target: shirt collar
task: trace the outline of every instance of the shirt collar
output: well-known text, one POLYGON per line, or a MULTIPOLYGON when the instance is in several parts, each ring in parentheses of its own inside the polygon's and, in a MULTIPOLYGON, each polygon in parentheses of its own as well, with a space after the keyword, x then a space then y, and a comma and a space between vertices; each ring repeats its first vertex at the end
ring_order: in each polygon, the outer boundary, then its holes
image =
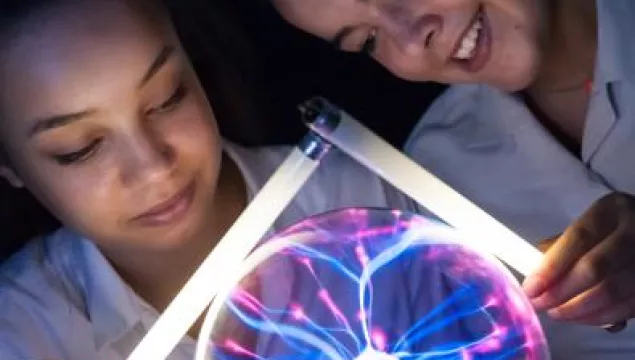
POLYGON ((132 291, 98 249, 92 242, 81 238, 80 246, 83 253, 83 266, 86 270, 83 286, 88 315, 93 326, 96 347, 100 349, 125 337, 142 323, 141 315, 145 310, 140 298, 132 291))
POLYGON ((635 49, 632 45, 631 35, 635 32, 635 22, 633 22, 633 15, 635 15, 635 3, 631 0, 597 0, 598 22, 598 46, 596 72, 596 77, 595 82, 599 84, 606 84, 623 80, 631 82, 635 82, 635 72, 632 70, 635 63, 635 49))
POLYGON ((261 185, 255 175, 250 169, 250 167, 246 160, 249 157, 242 153, 246 150, 228 141, 223 141, 222 148, 225 153, 237 166, 246 184, 247 196, 248 201, 251 201, 258 191, 261 185))

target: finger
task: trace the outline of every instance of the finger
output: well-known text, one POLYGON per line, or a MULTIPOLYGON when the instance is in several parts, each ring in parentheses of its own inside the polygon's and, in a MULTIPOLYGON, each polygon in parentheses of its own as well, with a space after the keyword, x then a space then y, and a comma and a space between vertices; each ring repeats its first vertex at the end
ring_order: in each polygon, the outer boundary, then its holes
POLYGON ((558 240, 550 247, 538 269, 524 281, 523 286, 527 296, 530 298, 536 298, 541 295, 555 283, 567 274, 584 254, 591 250, 599 240, 595 240, 598 236, 596 231, 592 229, 593 222, 585 222, 584 216, 579 222, 568 228, 558 240))
MULTIPOLYGON (((630 283, 632 274, 619 272, 621 268, 630 268, 629 264, 631 257, 629 252, 623 251, 623 245, 626 239, 623 232, 619 232, 613 234, 602 241, 579 259, 570 271, 544 292, 539 297, 532 300, 533 305, 539 310, 552 308, 560 305, 570 300, 575 296, 584 292, 599 284, 611 274, 615 273, 619 273, 627 278, 630 283)), ((621 286, 622 284, 615 284, 615 281, 604 282, 605 287, 613 285, 621 286)), ((608 289, 604 289, 617 293, 622 290, 608 289)), ((629 288, 628 283, 623 285, 629 288)))
POLYGON ((634 310, 628 308, 635 297, 635 288, 630 277, 631 273, 631 269, 625 269, 618 274, 602 282, 572 299, 564 304, 549 311, 549 315, 560 320, 593 319, 599 321, 598 325, 610 323, 626 319, 631 317, 625 317, 614 319, 604 320, 603 314, 610 314, 615 313, 623 315, 624 312, 628 312, 634 310))
POLYGON ((635 297, 632 297, 608 308, 607 308, 585 317, 570 319, 554 317, 554 319, 565 321, 574 322, 585 325, 602 327, 612 332, 618 332, 625 320, 623 319, 631 319, 635 314, 634 310, 635 308, 635 297), (607 328, 606 324, 616 324, 607 328))

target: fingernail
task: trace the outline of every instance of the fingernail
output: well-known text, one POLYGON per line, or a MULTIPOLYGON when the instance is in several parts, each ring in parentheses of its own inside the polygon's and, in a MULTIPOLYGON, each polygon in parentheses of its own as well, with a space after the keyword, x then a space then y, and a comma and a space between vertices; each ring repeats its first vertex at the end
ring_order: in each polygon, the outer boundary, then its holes
POLYGON ((543 290, 544 286, 544 282, 539 279, 540 278, 534 277, 529 277, 524 281, 523 286, 522 286, 528 298, 534 298, 541 294, 543 290))
POLYGON ((555 319, 560 319, 564 316, 563 315, 560 309, 555 308, 557 309, 552 309, 548 311, 547 310, 547 314, 551 317, 555 319))
POLYGON ((543 297, 538 297, 530 300, 531 303, 535 310, 541 311, 546 309, 547 307, 547 302, 545 298, 543 297))
POLYGON ((611 333, 618 333, 626 329, 627 327, 627 323, 626 321, 622 321, 612 325, 607 325, 602 327, 608 332, 611 333))

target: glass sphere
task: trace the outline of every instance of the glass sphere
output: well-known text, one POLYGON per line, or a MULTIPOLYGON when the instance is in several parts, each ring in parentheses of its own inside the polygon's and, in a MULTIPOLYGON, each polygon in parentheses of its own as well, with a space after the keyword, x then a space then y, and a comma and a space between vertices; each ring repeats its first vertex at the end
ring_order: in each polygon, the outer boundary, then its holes
POLYGON ((235 280, 225 294, 220 293, 212 304, 202 331, 199 346, 208 358, 218 359, 317 360, 440 360, 549 359, 548 347, 538 319, 517 281, 507 269, 494 257, 470 245, 469 239, 463 239, 450 227, 414 214, 382 209, 353 208, 331 212, 306 219, 267 239, 245 260, 242 274, 218 274, 235 280))

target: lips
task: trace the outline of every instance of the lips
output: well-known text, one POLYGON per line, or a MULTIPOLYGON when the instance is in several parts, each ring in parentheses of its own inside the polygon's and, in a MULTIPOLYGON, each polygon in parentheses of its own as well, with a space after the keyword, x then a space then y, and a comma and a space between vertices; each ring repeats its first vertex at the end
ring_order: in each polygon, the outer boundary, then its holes
POLYGON ((173 196, 153 206, 141 214, 133 218, 133 221, 146 226, 163 226, 175 223, 182 219, 189 209, 193 201, 195 192, 195 186, 194 182, 191 182, 182 190, 173 196))
POLYGON ((491 39, 492 39, 490 23, 484 8, 481 6, 466 29, 458 40, 454 50, 449 60, 458 65, 467 72, 474 73, 482 70, 489 60, 491 51, 491 39))

